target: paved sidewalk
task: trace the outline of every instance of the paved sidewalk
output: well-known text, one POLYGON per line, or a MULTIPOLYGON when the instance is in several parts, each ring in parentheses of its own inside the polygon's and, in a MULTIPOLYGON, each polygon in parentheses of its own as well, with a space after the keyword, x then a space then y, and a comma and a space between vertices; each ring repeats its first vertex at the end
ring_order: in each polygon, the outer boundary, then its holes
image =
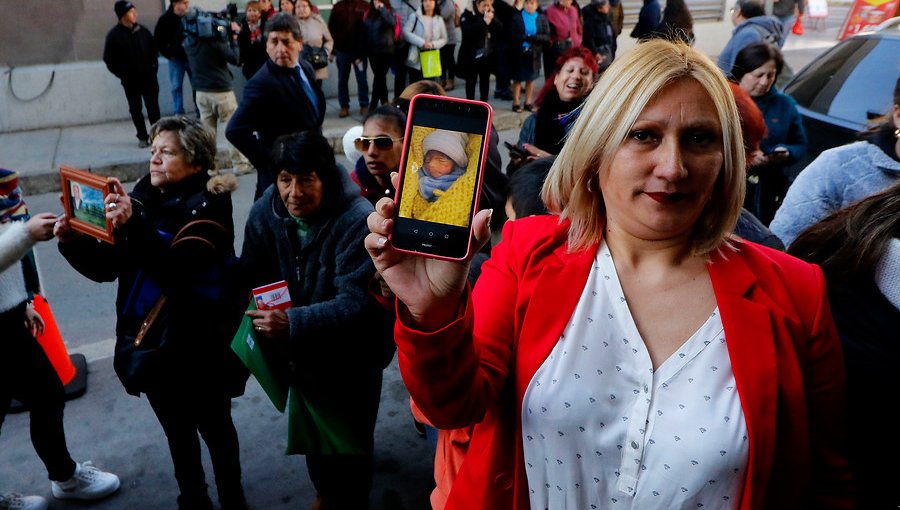
MULTIPOLYGON (((29 195, 59 190, 59 165, 66 165, 91 171, 100 175, 117 177, 123 181, 133 181, 148 172, 148 150, 139 148, 130 119, 106 123, 0 134, 0 167, 18 170, 23 190, 29 195)), ((340 108, 336 98, 328 98, 323 132, 332 144, 337 154, 343 154, 342 138, 347 129, 360 123, 362 119, 357 109, 351 110, 351 116, 341 119, 336 115, 340 108)), ((510 112, 511 101, 497 101, 492 105, 497 109, 494 113, 494 124, 499 131, 518 130, 527 115, 510 112)), ((219 153, 228 146, 224 134, 224 126, 220 125, 218 131, 219 153)), ((464 97, 464 82, 457 79, 458 85, 450 94, 457 97, 464 97)))

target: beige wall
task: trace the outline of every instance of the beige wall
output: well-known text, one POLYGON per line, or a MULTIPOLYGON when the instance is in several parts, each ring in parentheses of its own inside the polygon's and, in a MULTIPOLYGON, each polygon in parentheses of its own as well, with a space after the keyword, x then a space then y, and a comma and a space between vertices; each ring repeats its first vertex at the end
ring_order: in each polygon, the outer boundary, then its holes
MULTIPOLYGON (((51 64, 101 60, 105 35, 117 21, 113 10, 114 0, 0 0, 0 67, 51 64)), ((169 0, 130 0, 135 4, 139 14, 138 21, 152 31, 158 18, 168 5, 169 0)), ((211 11, 220 11, 230 2, 235 2, 241 9, 247 0, 191 0, 192 6, 211 11)), ((330 0, 313 0, 317 4, 331 4, 330 0)))
MULTIPOLYGON (((105 34, 117 21, 113 8, 114 0, 0 0, 0 46, 0 65, 15 66, 49 64, 101 60, 105 34)), ((163 0, 132 0, 139 12, 139 22, 152 30, 158 17, 162 12, 163 0)))

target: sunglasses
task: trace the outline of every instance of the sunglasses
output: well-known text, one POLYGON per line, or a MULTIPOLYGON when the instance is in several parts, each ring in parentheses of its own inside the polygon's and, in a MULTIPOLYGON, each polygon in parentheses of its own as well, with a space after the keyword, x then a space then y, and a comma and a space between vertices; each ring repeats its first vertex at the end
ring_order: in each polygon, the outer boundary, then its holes
POLYGON ((356 149, 362 152, 368 151, 370 144, 374 143, 375 147, 380 150, 390 150, 393 146, 395 141, 403 140, 403 137, 394 138, 384 135, 379 136, 369 137, 364 136, 354 139, 354 145, 356 149))

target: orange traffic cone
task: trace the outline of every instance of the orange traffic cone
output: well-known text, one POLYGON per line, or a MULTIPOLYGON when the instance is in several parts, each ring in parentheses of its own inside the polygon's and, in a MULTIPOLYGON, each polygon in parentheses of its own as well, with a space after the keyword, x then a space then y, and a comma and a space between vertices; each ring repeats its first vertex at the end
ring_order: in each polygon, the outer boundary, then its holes
POLYGON ((67 351, 56 323, 47 301, 40 294, 35 294, 33 305, 36 312, 40 314, 44 322, 44 332, 36 337, 38 341, 44 350, 60 378, 63 385, 67 384, 73 379, 76 374, 76 369, 67 351))
POLYGON ((802 20, 804 14, 799 13, 794 24, 792 28, 792 33, 796 35, 803 35, 804 31, 802 20))

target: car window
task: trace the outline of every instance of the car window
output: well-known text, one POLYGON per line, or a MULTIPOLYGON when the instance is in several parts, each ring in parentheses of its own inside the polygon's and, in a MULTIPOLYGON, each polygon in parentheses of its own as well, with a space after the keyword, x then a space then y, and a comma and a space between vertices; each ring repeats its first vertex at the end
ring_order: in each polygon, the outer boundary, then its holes
POLYGON ((879 39, 877 45, 871 49, 848 76, 832 101, 828 113, 835 117, 864 124, 868 122, 870 114, 881 115, 889 112, 892 102, 893 91, 900 71, 900 39, 879 39))
POLYGON ((795 99, 799 105, 824 114, 830 105, 835 90, 839 89, 842 80, 838 80, 836 87, 832 82, 843 66, 854 66, 860 59, 853 56, 863 52, 861 49, 868 40, 863 38, 853 38, 840 43, 799 73, 785 88, 785 92, 795 99), (826 89, 830 89, 832 93, 826 94, 826 89))
POLYGON ((880 114, 887 112, 891 104, 894 85, 900 71, 900 40, 887 38, 871 38, 859 37, 850 39, 838 45, 798 76, 786 87, 786 91, 802 106, 816 112, 859 124, 861 129, 867 123, 869 113, 880 114))

